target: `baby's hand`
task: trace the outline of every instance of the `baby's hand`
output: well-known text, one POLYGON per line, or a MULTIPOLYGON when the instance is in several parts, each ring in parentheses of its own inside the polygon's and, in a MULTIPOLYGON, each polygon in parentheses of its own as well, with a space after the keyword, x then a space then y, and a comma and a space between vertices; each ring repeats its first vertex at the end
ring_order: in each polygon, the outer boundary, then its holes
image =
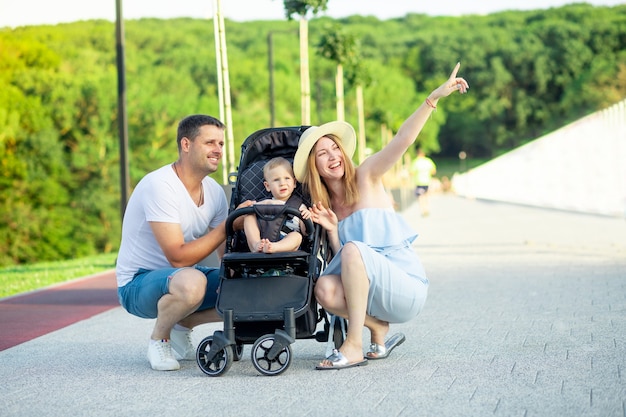
POLYGON ((303 219, 311 219, 311 213, 303 203, 299 208, 301 215, 303 219))
POLYGON ((253 200, 246 200, 237 206, 237 209, 248 207, 249 207, 255 204, 257 202, 253 200))

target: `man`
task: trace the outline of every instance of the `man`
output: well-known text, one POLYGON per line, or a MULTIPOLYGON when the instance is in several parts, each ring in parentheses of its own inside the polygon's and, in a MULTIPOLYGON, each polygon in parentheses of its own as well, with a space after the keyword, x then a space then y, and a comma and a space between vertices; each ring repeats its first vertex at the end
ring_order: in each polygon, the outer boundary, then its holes
POLYGON ((177 141, 179 155, 177 161, 147 174, 137 185, 130 198, 124 215, 121 242, 116 268, 120 304, 130 313, 143 318, 156 319, 148 349, 148 360, 154 370, 177 370, 181 367, 174 354, 181 360, 195 360, 195 350, 191 342, 191 330, 197 325, 221 320, 215 309, 220 269, 197 265, 217 249, 218 256, 224 255, 225 220, 229 211, 226 197, 221 186, 207 175, 216 171, 223 153, 225 125, 220 121, 208 115, 190 115, 178 124, 177 141))
POLYGON ((413 162, 412 169, 415 174, 416 182, 416 186, 415 193, 417 197, 422 216, 428 216, 430 211, 428 193, 429 186, 433 176, 436 174, 436 166, 432 159, 426 156, 422 148, 419 148, 416 160, 413 162))

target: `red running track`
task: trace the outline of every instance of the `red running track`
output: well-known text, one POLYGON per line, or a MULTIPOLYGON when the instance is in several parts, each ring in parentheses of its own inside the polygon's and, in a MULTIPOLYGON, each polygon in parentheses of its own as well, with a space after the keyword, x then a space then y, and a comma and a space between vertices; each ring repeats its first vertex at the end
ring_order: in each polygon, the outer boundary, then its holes
POLYGON ((0 300, 0 352, 7 349, 111 309, 119 306, 115 273, 111 270, 80 279, 71 281, 33 292, 17 295, 0 300))

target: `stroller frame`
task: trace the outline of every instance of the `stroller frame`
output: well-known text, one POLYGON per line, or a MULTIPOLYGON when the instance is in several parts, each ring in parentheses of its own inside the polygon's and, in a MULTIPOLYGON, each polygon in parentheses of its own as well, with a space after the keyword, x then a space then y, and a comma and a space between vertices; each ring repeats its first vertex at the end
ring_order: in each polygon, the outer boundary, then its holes
MULTIPOLYGON (((289 367, 292 357, 291 345, 298 339, 313 338, 321 342, 328 342, 329 326, 327 317, 323 309, 319 309, 313 293, 314 285, 322 269, 322 260, 318 257, 321 247, 321 227, 308 219, 303 219, 299 211, 285 205, 258 205, 237 209, 238 205, 247 200, 258 201, 272 196, 263 187, 262 167, 271 158, 282 155, 292 163, 300 136, 308 126, 262 129, 252 134, 243 142, 238 172, 230 174, 230 183, 234 182, 226 225, 226 242, 225 253, 220 266, 220 288, 215 310, 223 317, 224 327, 201 341, 196 352, 196 361, 201 370, 209 376, 219 376, 228 371, 234 361, 242 359, 244 344, 253 344, 251 355, 254 366, 261 374, 269 376, 281 374, 289 367), (234 230, 233 225, 236 219, 246 215, 257 215, 269 220, 287 215, 301 218, 306 228, 300 250, 271 254, 249 252, 243 231, 234 230), (324 332, 315 332, 318 323, 326 319, 324 332)), ((295 191, 310 206, 308 198, 298 183, 295 191)), ((336 343, 336 333, 333 337, 336 343)))

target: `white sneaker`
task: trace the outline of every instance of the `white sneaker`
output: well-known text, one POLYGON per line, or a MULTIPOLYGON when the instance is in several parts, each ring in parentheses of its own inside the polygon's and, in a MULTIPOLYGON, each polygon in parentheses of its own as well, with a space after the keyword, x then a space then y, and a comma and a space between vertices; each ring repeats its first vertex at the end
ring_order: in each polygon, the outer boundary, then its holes
POLYGON ((151 340, 149 344, 148 352, 147 356, 153 370, 165 371, 178 370, 180 369, 180 365, 176 359, 174 358, 169 340, 166 339, 158 341, 151 340))
POLYGON ((196 350, 193 345, 191 336, 192 330, 178 330, 172 329, 170 333, 170 337, 171 345, 175 355, 176 359, 181 360, 196 360, 196 350))

